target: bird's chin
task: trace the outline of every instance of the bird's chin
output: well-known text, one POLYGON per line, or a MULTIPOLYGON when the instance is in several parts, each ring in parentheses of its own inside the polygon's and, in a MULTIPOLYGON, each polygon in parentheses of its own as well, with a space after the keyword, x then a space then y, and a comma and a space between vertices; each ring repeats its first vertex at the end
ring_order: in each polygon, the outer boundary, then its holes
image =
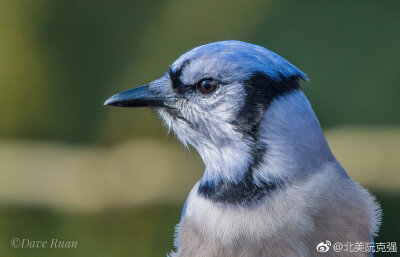
POLYGON ((157 112, 164 122, 164 124, 167 128, 168 129, 168 133, 172 130, 182 144, 188 149, 189 145, 193 145, 193 141, 189 135, 193 134, 193 131, 191 127, 190 123, 188 123, 186 119, 181 116, 177 111, 169 108, 157 108, 157 112))
POLYGON ((166 107, 162 108, 158 108, 157 110, 162 119, 167 123, 169 128, 175 123, 180 123, 180 122, 185 124, 189 127, 193 129, 194 129, 194 125, 183 116, 182 115, 178 109, 170 107, 166 107))

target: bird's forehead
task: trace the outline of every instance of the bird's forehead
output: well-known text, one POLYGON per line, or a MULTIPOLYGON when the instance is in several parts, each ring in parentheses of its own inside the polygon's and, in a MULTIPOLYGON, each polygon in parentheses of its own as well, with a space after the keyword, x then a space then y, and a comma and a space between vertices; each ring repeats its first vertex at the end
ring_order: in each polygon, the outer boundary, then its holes
POLYGON ((206 77, 210 77, 217 78, 222 80, 227 79, 237 80, 238 79, 245 79, 255 72, 259 71, 263 72, 271 78, 278 81, 283 78, 295 76, 307 80, 307 76, 286 60, 278 55, 260 46, 248 43, 237 41, 221 41, 197 47, 180 56, 171 66, 172 71, 182 70, 181 80, 188 82, 206 77))

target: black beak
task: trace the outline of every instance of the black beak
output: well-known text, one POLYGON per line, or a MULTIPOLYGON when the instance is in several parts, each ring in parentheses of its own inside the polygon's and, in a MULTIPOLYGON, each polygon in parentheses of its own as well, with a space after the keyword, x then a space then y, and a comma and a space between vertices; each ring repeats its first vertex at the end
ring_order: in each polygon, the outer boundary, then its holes
POLYGON ((155 94, 149 91, 149 85, 145 85, 136 88, 121 92, 117 94, 112 96, 105 101, 104 105, 107 105, 121 107, 161 107, 165 106, 164 103, 167 99, 164 97, 155 94))

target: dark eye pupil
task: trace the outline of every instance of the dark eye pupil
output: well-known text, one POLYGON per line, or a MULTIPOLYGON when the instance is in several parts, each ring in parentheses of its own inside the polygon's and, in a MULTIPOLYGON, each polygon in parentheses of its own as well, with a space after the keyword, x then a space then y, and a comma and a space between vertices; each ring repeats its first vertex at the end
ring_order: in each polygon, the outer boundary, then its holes
POLYGON ((199 89, 202 94, 209 94, 216 90, 217 86, 217 82, 211 79, 204 79, 206 80, 202 80, 199 84, 199 89))
POLYGON ((206 90, 210 90, 211 88, 211 84, 206 82, 206 83, 203 84, 203 86, 206 90))

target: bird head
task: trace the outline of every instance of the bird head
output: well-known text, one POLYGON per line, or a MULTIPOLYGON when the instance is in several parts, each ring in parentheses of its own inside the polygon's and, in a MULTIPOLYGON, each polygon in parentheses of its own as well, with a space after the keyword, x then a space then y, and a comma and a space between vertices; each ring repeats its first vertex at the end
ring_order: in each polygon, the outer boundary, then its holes
POLYGON ((307 80, 307 76, 282 57, 260 46, 238 41, 222 41, 208 44, 195 48, 179 57, 162 77, 146 85, 122 92, 111 97, 104 104, 122 107, 150 107, 155 108, 164 121, 167 127, 173 130, 179 139, 185 146, 190 145, 196 148, 202 157, 209 175, 225 173, 224 176, 234 180, 239 170, 246 170, 249 165, 257 161, 259 151, 266 147, 260 140, 260 125, 265 119, 265 113, 274 100, 284 95, 300 91, 299 79, 307 80))

